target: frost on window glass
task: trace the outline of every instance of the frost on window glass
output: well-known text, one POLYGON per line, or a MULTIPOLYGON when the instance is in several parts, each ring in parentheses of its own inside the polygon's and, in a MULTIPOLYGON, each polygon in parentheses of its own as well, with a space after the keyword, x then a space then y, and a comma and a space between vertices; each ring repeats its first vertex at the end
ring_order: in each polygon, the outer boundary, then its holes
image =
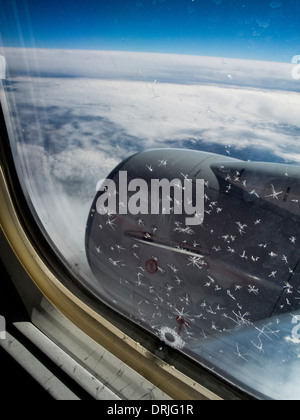
MULTIPOLYGON (((114 44, 109 48, 54 44, 50 47, 29 45, 24 31, 21 45, 5 42, 8 23, 4 26, 0 53, 7 61, 1 96, 18 174, 30 206, 49 241, 85 287, 95 296, 153 333, 166 345, 182 352, 243 389, 263 398, 300 398, 300 201, 299 50, 284 49, 286 57, 271 62, 276 50, 263 48, 264 55, 251 59, 261 45, 270 47, 277 34, 269 35, 286 13, 281 2, 267 2, 264 12, 249 12, 249 7, 237 5, 238 18, 228 17, 231 26, 237 24, 232 33, 218 23, 226 11, 225 2, 218 0, 203 3, 201 13, 195 0, 175 16, 170 1, 152 1, 152 7, 161 13, 146 22, 140 19, 146 2, 136 3, 108 22, 125 45, 124 49, 144 52, 118 51, 114 44), (122 20, 126 13, 146 28, 171 28, 176 19, 189 22, 189 33, 174 25, 180 36, 175 43, 171 37, 151 39, 152 48, 147 52, 130 43, 133 38, 122 36, 122 20), (206 33, 220 32, 217 41, 197 42, 203 35, 195 33, 200 14, 207 23, 206 33), (161 196, 151 194, 152 180, 166 181, 170 188, 161 196), (203 207, 187 191, 196 191, 197 180, 203 207), (246 60, 237 51, 236 39, 249 53, 246 60), (168 16, 168 25, 160 20, 160 16, 168 16), (119 190, 120 183, 127 188, 119 190)), ((17 32, 32 18, 30 41, 36 31, 43 36, 31 7, 18 17, 17 32)))
MULTIPOLYGON (((93 272, 110 296, 114 305, 128 315, 132 315, 146 327, 150 328, 168 345, 174 348, 186 350, 195 358, 208 356, 209 351, 214 351, 223 363, 228 356, 243 365, 248 361, 268 364, 273 347, 279 345, 287 358, 279 362, 275 356, 278 369, 285 368, 285 374, 295 375, 300 342, 296 324, 300 317, 296 315, 300 308, 300 251, 299 247, 300 209, 300 176, 299 167, 290 165, 246 162, 201 152, 169 149, 147 151, 129 158, 108 177, 118 188, 107 193, 105 188, 97 194, 88 221, 86 242, 88 259, 93 272), (171 204, 170 213, 159 215, 150 214, 137 215, 125 209, 121 188, 123 174, 129 175, 128 184, 139 175, 151 185, 154 179, 177 179, 170 195, 163 191, 171 204), (203 223, 190 226, 185 223, 185 214, 175 214, 176 189, 184 189, 184 179, 194 179, 200 176, 204 178, 205 217, 203 223), (99 201, 104 204, 107 198, 107 213, 99 211, 99 201), (290 363, 294 369, 289 372, 290 363)), ((139 200, 150 202, 153 198, 148 188, 146 196, 132 190, 128 194, 128 203, 138 194, 139 200)), ((256 383, 256 387, 263 393, 265 384, 256 383)), ((208 358, 212 369, 216 368, 211 354, 208 358)), ((163 194, 160 199, 163 206, 163 194)))

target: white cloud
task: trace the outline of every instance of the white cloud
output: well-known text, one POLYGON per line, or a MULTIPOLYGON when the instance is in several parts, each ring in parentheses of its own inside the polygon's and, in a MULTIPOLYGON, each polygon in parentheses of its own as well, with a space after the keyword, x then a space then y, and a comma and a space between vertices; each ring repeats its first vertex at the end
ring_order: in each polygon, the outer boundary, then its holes
POLYGON ((29 74, 34 76, 51 77, 77 77, 97 79, 149 81, 159 80, 164 83, 194 84, 201 83, 213 83, 283 90, 299 90, 299 84, 292 77, 293 64, 256 61, 218 57, 208 57, 183 55, 131 52, 107 51, 28 49, 0 48, 0 54, 4 55, 7 60, 8 74, 15 75, 29 74))
POLYGON ((96 189, 96 181, 102 178, 106 178, 111 171, 116 167, 119 162, 119 160, 100 151, 74 149, 76 150, 66 150, 49 157, 50 174, 54 177, 56 181, 64 185, 66 193, 82 198, 89 199, 95 195, 96 189), (68 186, 72 186, 72 191, 68 191, 68 186))
MULTIPOLYGON (((53 148, 65 150, 83 148, 92 151, 100 148, 106 155, 121 159, 125 156, 138 150, 156 147, 164 147, 168 141, 177 142, 183 147, 185 141, 192 140, 197 148, 199 140, 207 144, 216 143, 224 146, 229 144, 240 149, 244 147, 265 148, 273 151, 279 157, 284 159, 286 154, 297 150, 300 133, 298 125, 299 94, 294 92, 261 91, 257 89, 204 85, 182 85, 166 83, 158 83, 81 79, 59 79, 34 79, 35 96, 34 103, 47 114, 48 121, 45 131, 53 148)), ((20 97, 28 98, 28 91, 32 82, 18 77, 20 97)))

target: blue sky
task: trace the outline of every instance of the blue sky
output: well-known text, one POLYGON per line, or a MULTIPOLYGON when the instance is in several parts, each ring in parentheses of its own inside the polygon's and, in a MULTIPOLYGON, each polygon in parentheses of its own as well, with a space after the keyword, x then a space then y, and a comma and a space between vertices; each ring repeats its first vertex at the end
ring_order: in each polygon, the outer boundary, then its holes
POLYGON ((244 58, 275 61, 290 62, 293 56, 300 54, 300 0, 136 0, 45 0, 1 0, 0 11, 0 30, 2 42, 5 46, 20 46, 44 48, 91 49, 177 53, 244 58))

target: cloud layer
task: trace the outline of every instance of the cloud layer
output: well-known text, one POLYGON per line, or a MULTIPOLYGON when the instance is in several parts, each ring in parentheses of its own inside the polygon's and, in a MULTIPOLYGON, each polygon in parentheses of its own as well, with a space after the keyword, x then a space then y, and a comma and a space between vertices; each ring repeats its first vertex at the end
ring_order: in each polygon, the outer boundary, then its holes
POLYGON ((235 59, 219 57, 208 57, 183 55, 131 52, 107 51, 65 50, 56 50, 0 48, 0 54, 4 55, 7 61, 7 70, 10 77, 29 75, 33 77, 84 78, 112 80, 149 81, 158 80, 162 83, 191 84, 217 83, 232 86, 244 86, 279 90, 300 91, 299 83, 293 79, 292 74, 293 64, 235 59))

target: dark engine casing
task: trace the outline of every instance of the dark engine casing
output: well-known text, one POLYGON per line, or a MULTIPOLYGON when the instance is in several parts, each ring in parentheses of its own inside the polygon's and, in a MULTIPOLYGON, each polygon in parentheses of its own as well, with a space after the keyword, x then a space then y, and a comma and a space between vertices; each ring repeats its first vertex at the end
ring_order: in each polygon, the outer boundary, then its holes
POLYGON ((150 187, 151 179, 180 179, 184 184, 184 178, 205 180, 205 208, 204 221, 201 225, 185 226, 186 215, 150 215, 121 215, 119 205, 116 214, 100 215, 97 211, 97 200, 104 192, 97 192, 88 220, 86 235, 86 252, 92 272, 110 297, 109 303, 122 313, 129 316, 158 333, 170 344, 205 338, 212 334, 223 333, 237 327, 247 326, 275 315, 293 311, 300 308, 300 167, 280 164, 245 162, 208 153, 186 150, 163 149, 143 152, 126 159, 108 176, 118 187, 120 171, 127 171, 129 181, 138 178, 145 180, 150 187))

